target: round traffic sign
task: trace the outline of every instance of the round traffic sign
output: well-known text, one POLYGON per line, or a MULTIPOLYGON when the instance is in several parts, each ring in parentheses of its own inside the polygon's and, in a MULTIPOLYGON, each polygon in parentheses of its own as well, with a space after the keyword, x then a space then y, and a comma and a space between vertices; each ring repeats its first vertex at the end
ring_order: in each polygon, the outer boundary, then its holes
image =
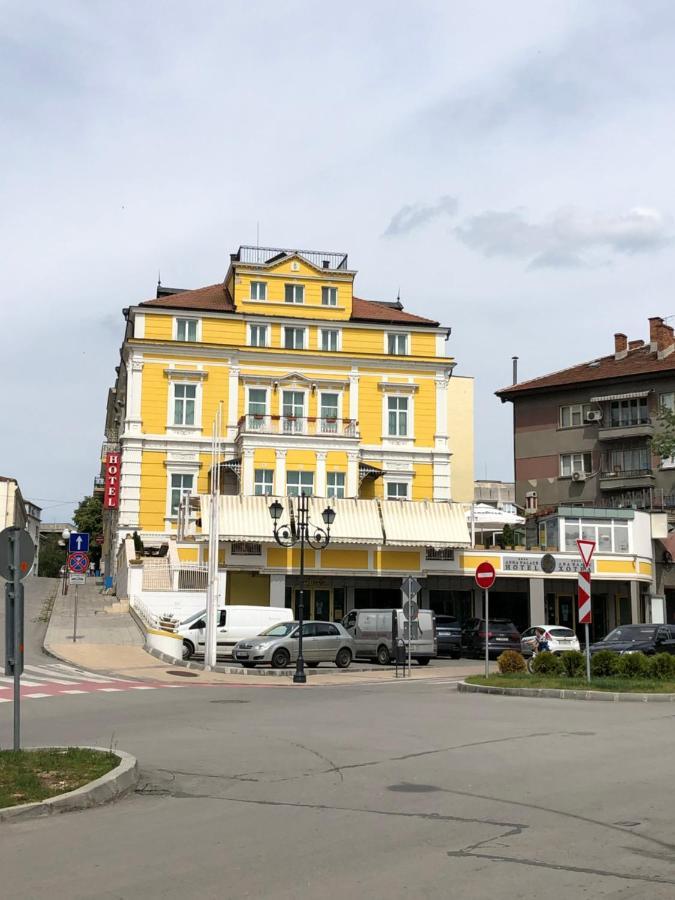
POLYGON ((71 572, 77 574, 86 574, 89 567, 89 555, 83 552, 77 551, 78 552, 71 553, 68 558, 68 567, 71 572))
POLYGON ((495 568, 490 562, 484 561, 475 569, 475 580, 478 587, 486 590, 491 588, 495 582, 496 576, 495 568))
POLYGON ((12 580, 13 560, 13 543, 10 539, 12 533, 18 537, 19 549, 19 571, 18 576, 21 581, 26 577, 31 569, 35 555, 35 546, 31 537, 25 530, 14 527, 9 527, 0 532, 0 576, 8 581, 12 580))
POLYGON ((418 613, 419 611, 417 602, 414 600, 408 600, 403 605, 403 613, 406 620, 413 621, 418 621, 418 613))

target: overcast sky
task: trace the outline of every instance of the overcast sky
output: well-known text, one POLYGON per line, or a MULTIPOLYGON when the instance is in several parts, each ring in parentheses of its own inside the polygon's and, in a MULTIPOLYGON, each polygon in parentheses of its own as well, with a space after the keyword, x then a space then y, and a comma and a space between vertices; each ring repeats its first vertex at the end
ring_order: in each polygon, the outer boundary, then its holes
POLYGON ((456 372, 476 378, 476 477, 512 478, 511 413, 492 393, 511 381, 511 355, 519 355, 521 379, 611 352, 614 330, 646 338, 648 315, 674 315, 675 6, 669 1, 474 0, 412 3, 197 0, 187 2, 6 0, 0 6, 0 139, 3 390, 0 473, 17 477, 26 496, 43 505, 45 520, 62 520, 92 487, 103 433, 107 388, 112 384, 122 336, 122 308, 154 295, 158 271, 169 286, 196 287, 223 279, 230 251, 255 240, 258 221, 261 244, 348 251, 358 296, 394 300, 398 290, 407 309, 449 324, 456 372))

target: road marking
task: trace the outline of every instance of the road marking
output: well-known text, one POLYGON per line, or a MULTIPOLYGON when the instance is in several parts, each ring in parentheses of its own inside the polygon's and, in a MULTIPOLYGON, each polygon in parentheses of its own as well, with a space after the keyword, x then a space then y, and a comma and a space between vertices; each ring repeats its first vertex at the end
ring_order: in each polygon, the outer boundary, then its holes
POLYGON ((101 692, 122 692, 123 689, 119 688, 97 688, 94 690, 101 692))
POLYGON ((22 699, 30 699, 45 698, 51 695, 44 693, 31 693, 29 694, 22 694, 22 699))
POLYGON ((8 698, 0 698, 0 703, 7 703, 12 702, 12 699, 8 698))
POLYGON ((131 689, 140 690, 154 690, 156 686, 142 685, 135 685, 131 687, 131 689))
POLYGON ((57 692, 60 694, 66 694, 70 695, 85 694, 90 692, 76 689, 70 689, 68 690, 64 690, 57 692))
MULTIPOLYGON (((24 687, 38 687, 42 686, 42 682, 34 682, 26 680, 22 678, 21 681, 21 685, 24 687)), ((15 682, 13 677, 0 677, 0 684, 5 683, 11 685, 15 682)))

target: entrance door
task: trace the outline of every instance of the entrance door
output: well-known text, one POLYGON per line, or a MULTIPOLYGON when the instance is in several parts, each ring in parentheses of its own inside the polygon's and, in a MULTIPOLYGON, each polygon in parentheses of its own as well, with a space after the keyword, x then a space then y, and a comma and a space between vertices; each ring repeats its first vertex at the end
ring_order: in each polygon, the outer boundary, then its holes
POLYGON ((330 591, 326 589, 316 589, 314 592, 314 618, 317 620, 326 621, 330 621, 330 591))
POLYGON ((545 598, 546 618, 546 622, 540 624, 553 625, 559 625, 575 630, 574 598, 572 595, 548 593, 545 598))

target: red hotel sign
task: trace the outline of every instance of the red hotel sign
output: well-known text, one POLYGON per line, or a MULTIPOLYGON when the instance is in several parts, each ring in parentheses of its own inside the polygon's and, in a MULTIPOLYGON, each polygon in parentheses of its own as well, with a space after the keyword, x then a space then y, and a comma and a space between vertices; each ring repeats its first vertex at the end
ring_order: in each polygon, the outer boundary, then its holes
POLYGON ((117 508, 119 499, 120 454, 118 452, 106 453, 105 468, 105 482, 104 499, 103 504, 104 508, 117 508))

